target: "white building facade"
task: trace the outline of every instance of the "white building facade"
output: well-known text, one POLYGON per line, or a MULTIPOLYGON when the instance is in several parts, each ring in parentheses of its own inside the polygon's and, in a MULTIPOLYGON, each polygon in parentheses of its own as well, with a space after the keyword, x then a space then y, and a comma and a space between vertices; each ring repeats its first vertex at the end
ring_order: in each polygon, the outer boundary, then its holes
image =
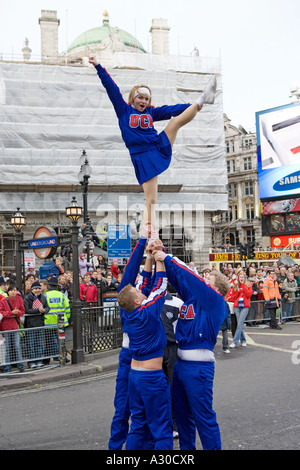
MULTIPOLYGON (((9 218, 18 206, 28 219, 23 237, 31 238, 38 226, 51 226, 59 232, 67 230, 69 223, 65 216, 65 210, 74 195, 82 203, 81 188, 78 181, 80 155, 85 148, 92 170, 89 184, 88 207, 93 228, 101 227, 105 223, 127 223, 132 225, 133 236, 137 236, 134 222, 136 213, 143 211, 144 195, 136 180, 128 151, 123 143, 114 110, 94 68, 85 65, 82 47, 88 55, 94 54, 107 69, 119 87, 126 101, 132 85, 146 83, 152 88, 154 106, 179 103, 193 102, 205 88, 211 76, 215 74, 218 83, 215 104, 204 106, 193 121, 180 130, 173 151, 172 161, 168 170, 159 176, 159 191, 157 209, 158 228, 167 247, 187 261, 191 259, 199 265, 206 265, 211 244, 211 218, 216 211, 228 211, 226 154, 224 132, 221 66, 219 58, 202 58, 198 56, 172 56, 168 54, 168 27, 165 21, 156 28, 154 19, 151 28, 155 53, 146 53, 136 44, 129 50, 122 30, 108 28, 109 34, 94 44, 79 44, 76 57, 76 47, 58 58, 57 63, 48 60, 50 54, 55 57, 51 36, 42 37, 42 56, 46 59, 39 62, 0 62, 1 105, 0 124, 0 140, 1 190, 0 217, 2 244, 2 268, 14 266, 13 259, 4 256, 5 246, 11 238, 9 218), (158 49, 156 33, 164 36, 162 50, 158 49)), ((44 18, 50 18, 50 26, 54 39, 53 24, 58 28, 59 21, 54 13, 42 11, 40 25, 47 26, 44 18)), ((166 121, 154 124, 158 132, 164 129, 166 121)), ((108 17, 106 13, 102 28, 107 27, 108 17)))

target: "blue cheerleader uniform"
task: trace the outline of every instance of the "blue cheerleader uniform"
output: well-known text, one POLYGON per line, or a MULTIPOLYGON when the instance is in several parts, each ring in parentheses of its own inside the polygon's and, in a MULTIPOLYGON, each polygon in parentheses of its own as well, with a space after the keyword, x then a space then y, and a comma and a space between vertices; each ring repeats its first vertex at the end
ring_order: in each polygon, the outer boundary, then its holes
POLYGON ((183 302, 180 312, 176 329, 176 339, 178 343, 178 360, 175 365, 173 379, 173 394, 175 417, 179 435, 180 450, 195 450, 197 428, 201 441, 204 450, 221 450, 221 437, 216 415, 213 409, 213 384, 215 368, 215 362, 213 351, 221 325, 227 314, 225 301, 222 295, 209 286, 183 263, 175 257, 167 256, 164 261, 168 280, 178 293, 183 302))
MULTIPOLYGON (((155 450, 173 450, 173 433, 172 408, 170 384, 162 369, 152 370, 135 369, 131 367, 128 386, 129 396, 129 405, 131 413, 131 426, 126 445, 126 450, 145 450, 149 444, 149 429, 152 437, 155 450)), ((163 357, 165 347, 167 342, 164 327, 160 315, 164 304, 167 285, 166 272, 156 272, 150 295, 142 304, 131 312, 123 311, 124 321, 129 338, 132 357, 138 361, 142 361, 158 357, 163 357)))
POLYGON ((96 67, 96 69, 100 79, 112 103, 118 118, 119 125, 124 142, 129 151, 137 179, 140 185, 165 171, 170 165, 172 154, 172 148, 169 139, 164 131, 158 134, 153 125, 155 121, 167 120, 179 115, 190 106, 190 103, 186 104, 180 104, 169 106, 166 105, 159 107, 150 106, 142 113, 134 109, 132 106, 125 102, 119 88, 105 69, 99 63, 96 67))
MULTIPOLYGON (((132 353, 128 344, 122 346, 119 357, 119 364, 116 383, 116 389, 114 401, 115 411, 111 426, 111 433, 108 446, 109 450, 121 450, 127 438, 129 427, 129 421, 130 415, 128 389, 128 378, 131 367, 132 353)), ((135 283, 143 257, 147 239, 141 236, 134 249, 125 268, 121 283, 118 288, 118 293, 128 284, 136 285, 135 283)), ((137 289, 142 291, 145 295, 149 294, 148 290, 151 279, 151 274, 143 271, 136 286, 137 289)), ((126 328, 124 324, 124 310, 120 308, 120 315, 123 332, 123 339, 127 334, 126 328)))

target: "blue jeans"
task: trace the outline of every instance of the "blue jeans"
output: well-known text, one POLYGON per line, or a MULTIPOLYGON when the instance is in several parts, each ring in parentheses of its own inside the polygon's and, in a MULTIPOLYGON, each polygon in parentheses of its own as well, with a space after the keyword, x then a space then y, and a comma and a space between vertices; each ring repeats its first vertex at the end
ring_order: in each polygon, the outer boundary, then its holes
POLYGON ((288 320, 292 320, 293 305, 295 305, 291 302, 287 302, 286 301, 282 302, 282 319, 286 321, 288 320))
POLYGON ((51 356, 54 360, 58 360, 59 350, 59 348, 57 336, 57 329, 49 327, 46 327, 44 333, 45 344, 44 349, 44 354, 45 358, 46 358, 44 362, 49 362, 51 356))
POLYGON ((28 329, 26 335, 27 344, 28 350, 28 358, 30 359, 29 363, 37 364, 36 363, 40 362, 43 356, 44 348, 44 328, 42 327, 40 328, 36 328, 28 329))
POLYGON ((234 307, 234 313, 236 316, 237 322, 237 326, 235 334, 233 340, 233 342, 236 346, 239 341, 242 343, 246 342, 246 338, 244 333, 243 326, 246 318, 248 314, 249 308, 245 308, 245 307, 242 308, 238 307, 234 307))
POLYGON ((12 349, 11 346, 13 347, 15 354, 16 363, 19 370, 24 370, 24 366, 22 356, 21 340, 20 331, 16 330, 17 331, 3 331, 2 334, 5 339, 6 352, 5 353, 5 365, 3 368, 3 372, 9 372, 11 369, 11 363, 13 362, 11 356, 12 349))

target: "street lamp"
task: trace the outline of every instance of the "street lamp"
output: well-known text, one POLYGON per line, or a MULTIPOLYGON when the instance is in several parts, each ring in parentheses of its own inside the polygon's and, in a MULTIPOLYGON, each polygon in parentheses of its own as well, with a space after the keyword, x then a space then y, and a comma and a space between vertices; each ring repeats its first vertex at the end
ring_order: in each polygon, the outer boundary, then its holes
POLYGON ((15 231, 16 241, 16 284, 19 291, 21 292, 22 288, 22 252, 20 249, 20 242, 23 238, 22 229, 26 224, 26 217, 20 212, 20 208, 17 208, 17 212, 11 217, 10 224, 14 227, 15 231))
POLYGON ((86 223, 88 219, 88 212, 87 199, 88 189, 89 179, 91 175, 92 171, 88 158, 86 154, 86 152, 83 148, 82 154, 80 158, 80 163, 81 167, 78 176, 79 183, 80 183, 82 187, 83 199, 83 217, 84 223, 86 223))
POLYGON ((72 222, 72 240, 73 262, 73 297, 72 308, 73 330, 73 340, 72 361, 73 365, 84 361, 82 331, 82 315, 79 286, 79 266, 78 243, 78 232, 79 234, 78 220, 82 215, 82 207, 78 206, 75 196, 73 197, 70 206, 66 207, 66 215, 72 222))
POLYGON ((89 261, 89 241, 88 241, 90 229, 90 221, 88 213, 88 189, 89 179, 91 175, 92 171, 85 149, 83 149, 82 154, 80 158, 80 164, 81 166, 80 171, 78 174, 78 180, 82 187, 83 203, 83 220, 86 225, 87 229, 87 244, 86 242, 87 250, 87 261, 89 261))

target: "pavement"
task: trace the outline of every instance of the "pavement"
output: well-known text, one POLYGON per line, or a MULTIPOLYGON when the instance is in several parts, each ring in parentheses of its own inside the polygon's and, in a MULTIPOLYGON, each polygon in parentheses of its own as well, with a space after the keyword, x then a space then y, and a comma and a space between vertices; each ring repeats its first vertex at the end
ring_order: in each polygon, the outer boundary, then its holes
MULTIPOLYGON (((7 390, 11 390, 42 385, 44 384, 91 376, 97 374, 107 373, 117 371, 119 360, 119 356, 120 348, 113 350, 107 350, 92 354, 84 354, 84 362, 77 364, 72 364, 71 358, 68 353, 69 362, 64 365, 60 365, 56 362, 51 360, 50 366, 45 366, 39 369, 25 369, 23 373, 18 372, 16 368, 12 368, 12 372, 8 374, 4 374, 0 371, 0 393, 7 390)), ((280 332, 271 329, 262 330, 259 328, 246 328, 247 338, 247 343, 255 347, 264 347, 273 349, 277 351, 281 350, 285 352, 296 353, 291 348, 292 342, 297 340, 300 335, 300 323, 295 322, 287 324, 280 332)), ((71 341, 66 343, 68 352, 72 350, 73 343, 71 341)), ((219 337, 219 345, 221 345, 221 340, 219 337)))
MULTIPOLYGON (((73 364, 71 360, 64 365, 59 365, 55 362, 51 361, 49 366, 45 366, 39 369, 25 369, 25 371, 21 373, 15 368, 8 374, 2 374, 0 371, 0 393, 3 391, 42 385, 43 384, 63 381, 76 378, 80 378, 107 372, 117 371, 118 366, 120 349, 114 349, 116 350, 105 351, 98 353, 95 355, 84 355, 84 362, 73 364)), ((70 359, 69 354, 67 359, 70 359)))

